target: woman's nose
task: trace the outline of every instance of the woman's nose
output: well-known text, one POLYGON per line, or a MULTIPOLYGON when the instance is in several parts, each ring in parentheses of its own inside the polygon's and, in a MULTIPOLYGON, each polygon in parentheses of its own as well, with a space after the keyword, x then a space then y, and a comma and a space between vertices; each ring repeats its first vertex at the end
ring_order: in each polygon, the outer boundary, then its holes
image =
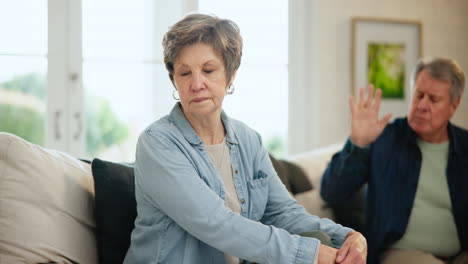
POLYGON ((191 90, 196 91, 203 89, 204 85, 204 79, 202 74, 200 73, 193 73, 192 76, 191 82, 190 86, 191 90))

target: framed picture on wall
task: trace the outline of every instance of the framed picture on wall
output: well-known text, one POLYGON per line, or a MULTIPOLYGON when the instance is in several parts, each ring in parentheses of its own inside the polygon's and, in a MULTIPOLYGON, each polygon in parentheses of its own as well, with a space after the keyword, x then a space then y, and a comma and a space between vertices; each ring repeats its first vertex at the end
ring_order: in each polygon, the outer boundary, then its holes
POLYGON ((411 96, 410 92, 411 74, 413 68, 422 54, 422 25, 419 21, 398 20, 394 19, 378 18, 354 17, 352 21, 352 94, 356 96, 360 87, 367 87, 368 84, 374 84, 375 88, 380 88, 382 92, 381 113, 391 113, 395 116, 402 116, 406 114, 409 101, 411 96))

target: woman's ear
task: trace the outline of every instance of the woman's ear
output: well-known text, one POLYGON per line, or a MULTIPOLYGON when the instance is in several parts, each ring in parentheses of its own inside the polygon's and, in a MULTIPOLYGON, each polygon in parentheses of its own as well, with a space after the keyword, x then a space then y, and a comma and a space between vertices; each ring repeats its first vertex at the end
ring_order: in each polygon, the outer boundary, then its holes
POLYGON ((228 83, 228 87, 232 85, 236 76, 237 70, 236 71, 235 70, 231 76, 230 81, 228 83))

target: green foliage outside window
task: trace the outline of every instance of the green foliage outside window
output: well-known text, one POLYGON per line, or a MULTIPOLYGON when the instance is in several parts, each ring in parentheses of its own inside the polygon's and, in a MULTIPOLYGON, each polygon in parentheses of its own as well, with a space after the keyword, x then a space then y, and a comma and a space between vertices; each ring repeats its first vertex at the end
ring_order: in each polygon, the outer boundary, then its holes
POLYGON ((44 113, 45 107, 45 77, 39 74, 29 74, 16 77, 9 81, 0 84, 0 89, 8 93, 4 94, 0 100, 0 131, 15 134, 35 144, 44 145, 45 141, 45 117, 44 113), (15 96, 15 99, 5 98, 15 96))
POLYGON ((274 137, 271 137, 266 140, 265 147, 269 153, 271 153, 275 158, 279 159, 284 158, 284 157, 286 153, 286 147, 281 137, 277 136, 272 136, 274 137))
POLYGON ((11 133, 19 136, 35 144, 44 145, 45 136, 44 133, 45 129, 44 127, 45 123, 43 114, 28 108, 24 107, 5 104, 0 104, 0 131, 5 132, 11 133))
MULTIPOLYGON (((45 141, 45 117, 46 93, 45 89, 46 85, 46 81, 45 76, 36 73, 32 73, 16 77, 9 81, 0 83, 0 90, 9 91, 18 94, 27 99, 33 97, 30 101, 34 102, 35 100, 41 104, 38 108, 37 104, 34 106, 24 102, 9 102, 4 98, 0 98, 0 131, 14 134, 19 136, 30 142, 40 145, 44 145, 45 141)), ((94 96, 90 96, 86 98, 86 104, 87 152, 91 155, 95 155, 100 151, 125 140, 129 135, 129 130, 128 126, 119 121, 112 110, 108 101, 94 96)))
MULTIPOLYGON (((19 136, 32 143, 44 146, 45 142, 45 136, 46 80, 44 75, 33 73, 16 77, 9 81, 0 83, 0 90, 9 91, 19 94, 25 98, 33 98, 36 103, 36 107, 23 102, 21 104, 7 103, 0 98, 0 131, 14 134, 19 136)), ((130 131, 129 127, 118 120, 108 101, 102 98, 94 96, 88 96, 85 101, 86 103, 85 111, 86 119, 86 149, 88 154, 95 156, 102 150, 106 149, 127 139, 130 135, 130 131)), ((286 147, 281 137, 274 136, 267 139, 265 145, 266 149, 277 158, 285 157, 286 147)))
POLYGON ((94 155, 101 150, 105 149, 126 139, 130 136, 129 127, 118 121, 110 106, 109 102, 99 97, 89 97, 86 101, 86 116, 87 138, 87 152, 94 155))

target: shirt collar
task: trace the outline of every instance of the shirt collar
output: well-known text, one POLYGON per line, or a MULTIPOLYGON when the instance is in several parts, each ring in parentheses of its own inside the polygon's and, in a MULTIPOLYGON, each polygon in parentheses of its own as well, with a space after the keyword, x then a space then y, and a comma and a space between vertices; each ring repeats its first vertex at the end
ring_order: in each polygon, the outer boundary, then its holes
MULTIPOLYGON (((457 138, 455 128, 455 127, 449 120, 447 131, 448 129, 449 145, 449 151, 451 152, 460 153, 460 148, 458 144, 457 143, 457 138)), ((412 129, 409 125, 408 122, 407 118, 404 118, 405 124, 404 140, 409 143, 413 144, 417 144, 417 135, 412 129)))
POLYGON ((461 148, 459 144, 458 143, 458 138, 456 134, 456 130, 454 125, 450 122, 448 124, 449 148, 449 151, 452 152, 459 154, 461 154, 462 153, 460 148, 461 148))
MULTIPOLYGON (((190 123, 186 118, 182 111, 180 102, 177 102, 174 106, 169 115, 170 119, 177 128, 182 134, 189 143, 193 145, 202 145, 203 142, 196 133, 192 127, 190 123)), ((226 132, 226 141, 230 144, 238 144, 232 125, 232 120, 226 114, 223 109, 221 113, 221 118, 225 128, 226 132)))

